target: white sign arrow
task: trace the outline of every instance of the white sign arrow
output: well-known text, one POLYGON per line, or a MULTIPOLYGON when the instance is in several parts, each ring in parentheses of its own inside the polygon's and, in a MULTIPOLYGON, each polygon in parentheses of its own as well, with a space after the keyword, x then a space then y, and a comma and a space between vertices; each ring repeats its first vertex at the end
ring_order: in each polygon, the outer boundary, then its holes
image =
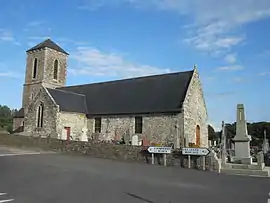
POLYGON ((194 155, 205 156, 209 154, 210 152, 210 150, 206 148, 182 148, 182 154, 185 155, 194 155))
POLYGON ((149 147, 148 150, 149 153, 158 153, 167 154, 171 153, 172 149, 172 147, 149 147))

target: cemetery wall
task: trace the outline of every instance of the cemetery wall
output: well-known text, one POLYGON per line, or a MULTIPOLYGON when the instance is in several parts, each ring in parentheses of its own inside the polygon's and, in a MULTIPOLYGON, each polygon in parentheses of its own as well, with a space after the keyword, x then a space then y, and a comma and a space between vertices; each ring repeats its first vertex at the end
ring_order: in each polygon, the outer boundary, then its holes
MULTIPOLYGON (((147 150, 147 148, 139 146, 123 145, 101 142, 93 142, 71 141, 67 142, 67 141, 51 138, 32 137, 17 135, 8 135, 0 134, 0 145, 10 146, 24 148, 35 148, 52 151, 86 155, 91 157, 111 159, 122 161, 131 161, 151 164, 151 154, 147 150)), ((175 151, 171 154, 167 154, 167 166, 177 166, 187 168, 188 166, 188 157, 181 154, 181 151, 175 151)), ((206 170, 217 171, 217 165, 213 160, 213 156, 210 155, 205 157, 206 163, 206 170)), ((202 157, 196 156, 191 156, 191 168, 202 169, 202 157)), ((161 154, 155 154, 155 164, 163 165, 163 158, 161 154)))

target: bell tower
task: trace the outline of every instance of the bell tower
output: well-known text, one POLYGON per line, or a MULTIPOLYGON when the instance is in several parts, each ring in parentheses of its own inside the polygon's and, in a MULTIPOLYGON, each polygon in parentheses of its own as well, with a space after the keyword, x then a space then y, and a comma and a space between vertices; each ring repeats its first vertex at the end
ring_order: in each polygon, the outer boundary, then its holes
POLYGON ((26 51, 27 55, 25 79, 23 90, 22 107, 26 110, 28 106, 31 101, 35 96, 41 86, 52 88, 62 87, 66 85, 66 76, 68 53, 63 50, 63 49, 50 39, 48 39, 26 51))

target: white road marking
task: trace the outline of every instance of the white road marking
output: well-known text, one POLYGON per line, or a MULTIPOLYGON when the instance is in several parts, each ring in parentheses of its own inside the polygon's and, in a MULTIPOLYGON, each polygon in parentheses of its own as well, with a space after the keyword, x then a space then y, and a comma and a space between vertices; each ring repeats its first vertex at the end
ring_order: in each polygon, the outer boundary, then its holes
POLYGON ((0 200, 0 203, 2 203, 14 201, 14 199, 10 199, 6 200, 0 200))
MULTIPOLYGON (((0 203, 2 203, 14 201, 14 199, 8 199, 4 200, 0 200, 0 203)), ((0 193, 0 196, 6 195, 8 193, 0 193)))
POLYGON ((11 154, 13 153, 9 154, 0 154, 0 157, 9 156, 14 156, 29 155, 38 155, 42 154, 38 152, 34 152, 32 153, 15 153, 11 154))

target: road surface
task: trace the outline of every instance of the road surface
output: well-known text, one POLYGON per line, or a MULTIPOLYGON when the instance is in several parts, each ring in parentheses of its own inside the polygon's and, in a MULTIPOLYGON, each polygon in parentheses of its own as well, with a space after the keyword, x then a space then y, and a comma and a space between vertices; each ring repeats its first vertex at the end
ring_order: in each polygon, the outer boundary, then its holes
POLYGON ((17 150, 0 147, 0 202, 23 203, 73 203, 77 202, 82 203, 230 203, 267 203, 269 197, 270 187, 270 179, 264 178, 222 175, 213 173, 174 167, 153 166, 145 164, 118 162, 109 160, 97 159, 84 156, 67 155, 61 154, 41 152, 32 152, 21 150, 17 150))

